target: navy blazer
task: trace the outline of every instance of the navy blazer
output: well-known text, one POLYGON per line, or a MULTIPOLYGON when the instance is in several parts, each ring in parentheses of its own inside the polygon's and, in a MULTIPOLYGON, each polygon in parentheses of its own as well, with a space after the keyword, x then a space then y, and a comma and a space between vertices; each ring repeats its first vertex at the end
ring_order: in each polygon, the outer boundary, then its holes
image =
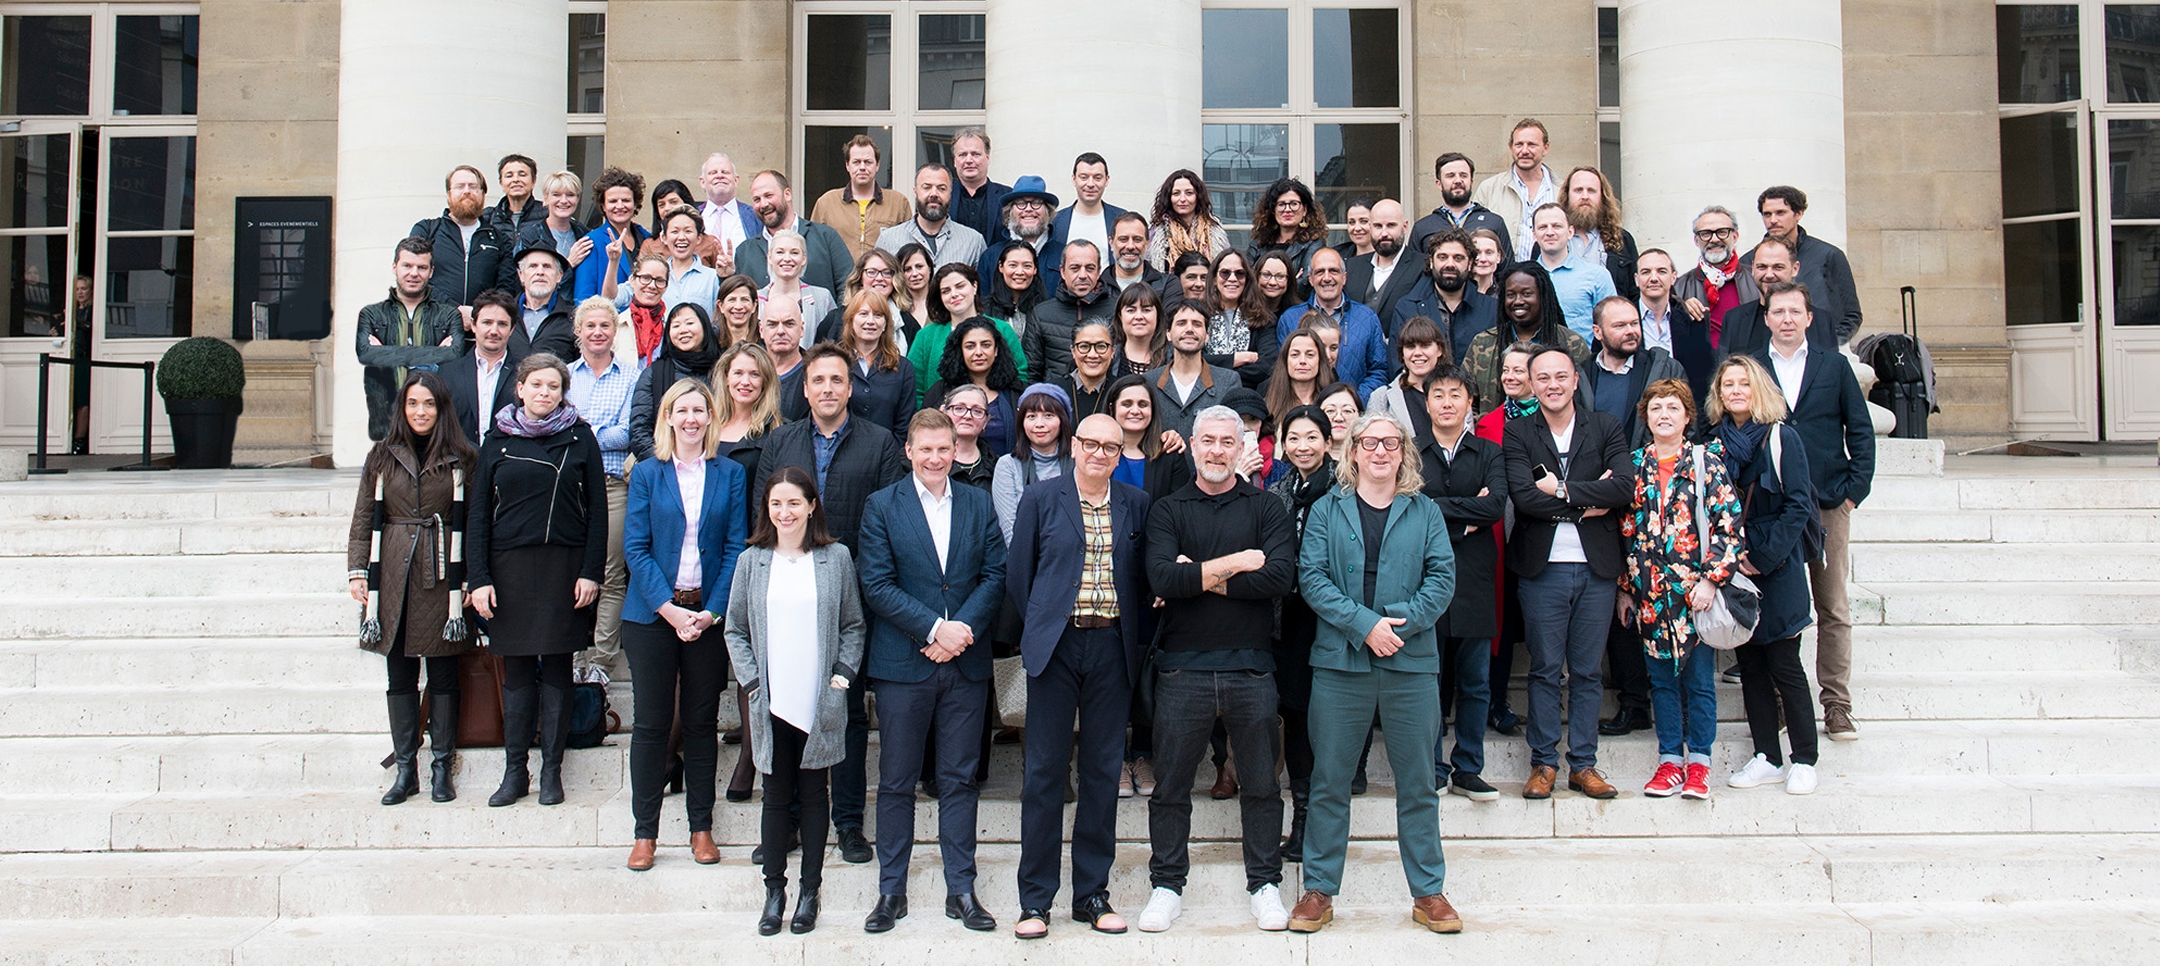
POLYGON ((858 570, 866 606, 873 618, 866 648, 865 672, 873 679, 913 683, 929 678, 936 665, 921 653, 937 621, 947 617, 968 625, 976 642, 955 659, 959 671, 970 681, 987 681, 992 673, 989 637, 1001 603, 1007 551, 989 494, 953 479, 946 482, 953 506, 946 565, 940 570, 931 533, 912 475, 871 495, 866 502, 859 544, 858 570))
MULTIPOLYGON (((1816 497, 1821 508, 1833 508, 1848 500, 1858 507, 1871 492, 1876 447, 1872 420, 1850 364, 1841 353, 1810 344, 1799 401, 1785 420, 1797 431, 1805 446, 1816 497)), ((1751 355, 1777 378, 1768 347, 1751 355)))
MULTIPOLYGON (((1068 241, 1072 216, 1077 204, 1067 206, 1054 213, 1049 240, 1038 259, 1039 277, 1045 282, 1049 295, 1054 296, 1061 287, 1061 270, 1063 252, 1068 241)), ((1127 210, 1104 201, 1102 205, 1106 229, 1113 235, 1116 222, 1127 210)), ((1113 261, 1111 253, 1104 251, 1098 253, 1101 265, 1107 270, 1113 261)), ((993 243, 992 249, 1000 247, 993 243)))
MULTIPOLYGON (((1079 588, 1084 551, 1084 534, 1074 474, 1028 486, 1017 509, 1007 564, 1006 591, 1025 619, 1020 648, 1028 675, 1040 676, 1070 621, 1079 588)), ((1137 684, 1140 669, 1142 626, 1152 604, 1144 570, 1145 529, 1150 500, 1143 491, 1112 479, 1110 486, 1110 508, 1113 536, 1113 565, 1129 684, 1137 684)))
MULTIPOLYGON (((685 523, 684 507, 672 461, 650 459, 636 462, 630 476, 624 527, 623 558, 629 575, 622 618, 647 624, 658 619, 657 608, 673 600, 675 575, 681 563, 685 523)), ((746 472, 733 458, 706 459, 698 539, 699 560, 705 611, 724 617, 737 558, 746 544, 746 472)))

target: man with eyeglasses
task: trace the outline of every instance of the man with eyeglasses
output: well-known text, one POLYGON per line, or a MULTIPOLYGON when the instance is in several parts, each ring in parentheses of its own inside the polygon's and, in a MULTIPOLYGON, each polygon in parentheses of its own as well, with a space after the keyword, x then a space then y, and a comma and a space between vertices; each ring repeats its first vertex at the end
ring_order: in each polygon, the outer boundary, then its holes
POLYGON ((954 263, 975 265, 984 257, 984 238, 972 229, 948 218, 952 186, 951 173, 943 164, 933 161, 919 165, 915 178, 916 205, 914 217, 885 228, 876 238, 876 247, 889 253, 896 253, 908 244, 920 244, 929 254, 933 269, 954 263))
POLYGON ((1047 191, 1044 179, 1035 175, 1020 176, 1004 195, 998 222, 987 238, 984 252, 977 264, 978 274, 983 280, 997 278, 996 258, 1007 240, 1020 240, 1036 251, 1039 275, 1047 286, 1056 286, 1061 251, 1050 246, 1052 217, 1058 203, 1058 197, 1047 191))
POLYGON ((1722 206, 1712 205, 1703 209, 1693 221, 1693 239, 1699 253, 1698 265, 1674 280, 1670 300, 1685 312, 1685 320, 1703 326, 1699 331, 1675 325, 1675 341, 1700 337, 1707 345, 1715 345, 1728 313, 1745 302, 1756 298, 1752 280, 1741 266, 1736 219, 1732 212, 1722 206))
POLYGON ((1361 406, 1386 380, 1389 363, 1380 320, 1372 309, 1345 296, 1347 275, 1342 254, 1324 246, 1313 251, 1306 273, 1313 293, 1305 303, 1287 309, 1278 321, 1278 346, 1309 320, 1328 319, 1341 333, 1334 363, 1338 380, 1356 387, 1361 406))

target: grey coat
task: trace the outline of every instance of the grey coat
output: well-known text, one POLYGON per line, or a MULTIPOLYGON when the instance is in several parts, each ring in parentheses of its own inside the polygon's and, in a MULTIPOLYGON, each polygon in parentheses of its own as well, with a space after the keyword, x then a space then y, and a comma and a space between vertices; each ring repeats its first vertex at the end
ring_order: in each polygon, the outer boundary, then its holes
MULTIPOLYGON (((742 688, 749 694, 749 742, 758 772, 772 774, 772 742, 768 696, 761 684, 771 643, 766 630, 765 602, 772 570, 773 549, 755 546, 746 548, 737 561, 729 601, 725 640, 742 688)), ((853 683, 864 655, 866 627, 856 571, 847 547, 837 542, 810 551, 818 580, 817 615, 819 665, 853 683)), ((833 766, 845 758, 846 692, 822 685, 800 768, 819 769, 833 766)))

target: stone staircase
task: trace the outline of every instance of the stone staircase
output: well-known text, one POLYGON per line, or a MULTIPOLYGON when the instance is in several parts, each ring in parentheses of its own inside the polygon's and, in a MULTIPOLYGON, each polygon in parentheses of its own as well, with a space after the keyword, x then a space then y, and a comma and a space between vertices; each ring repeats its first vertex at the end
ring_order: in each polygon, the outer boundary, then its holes
MULTIPOLYGON (((1101 938, 1062 920, 1041 945, 966 932, 937 915, 942 886, 934 844, 917 846, 914 918, 882 938, 857 929, 876 892, 874 870, 828 859, 824 923, 811 937, 757 938, 756 804, 718 805, 719 867, 690 864, 679 798, 667 800, 659 866, 643 875, 621 869, 630 838, 625 735, 568 756, 565 805, 487 809, 500 751, 466 751, 457 803, 377 806, 385 778, 381 660, 352 647, 356 606, 340 592, 353 474, 303 470, 40 480, 0 486, 0 963, 469 963, 510 949, 572 963, 1038 961, 1106 953, 1155 961, 1315 963, 1457 954, 1494 962, 1524 950, 1618 963, 1746 957, 1774 963, 1957 963, 2010 952, 2069 962, 2160 962, 2160 769, 2146 763, 2160 735, 2160 473, 2104 459, 1968 458, 1938 476, 1884 478, 1854 526, 1855 691, 1862 741, 1822 746, 1822 789, 1811 798, 1715 785, 1711 802, 1651 801, 1636 793, 1656 761, 1650 734, 1605 740, 1600 757, 1623 797, 1599 803, 1563 791, 1548 802, 1442 800, 1452 897, 1470 924, 1464 936, 1436 938, 1410 925, 1393 842, 1392 777, 1376 755, 1373 792, 1354 801, 1352 859, 1336 925, 1314 938, 1255 932, 1244 912, 1234 802, 1196 801, 1194 869, 1185 916, 1169 934, 1101 938)), ((1015 913, 1018 751, 1000 746, 983 802, 979 892, 1006 927, 1015 913)), ((1147 895, 1145 802, 1123 802, 1113 901, 1134 916, 1147 895)), ((1720 686, 1719 778, 1751 753, 1735 687, 1720 686)), ((1492 737, 1486 775, 1511 793, 1528 769, 1522 741, 1492 737)), ((922 804, 917 835, 933 834, 935 804, 922 804)))

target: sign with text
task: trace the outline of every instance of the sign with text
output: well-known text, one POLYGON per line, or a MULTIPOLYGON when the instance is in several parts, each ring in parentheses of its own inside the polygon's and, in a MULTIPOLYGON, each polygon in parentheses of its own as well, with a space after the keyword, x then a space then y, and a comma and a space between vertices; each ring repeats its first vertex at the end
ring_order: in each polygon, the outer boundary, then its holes
POLYGON ((331 197, 240 197, 235 200, 233 331, 237 339, 313 340, 329 336, 331 329, 331 197))

